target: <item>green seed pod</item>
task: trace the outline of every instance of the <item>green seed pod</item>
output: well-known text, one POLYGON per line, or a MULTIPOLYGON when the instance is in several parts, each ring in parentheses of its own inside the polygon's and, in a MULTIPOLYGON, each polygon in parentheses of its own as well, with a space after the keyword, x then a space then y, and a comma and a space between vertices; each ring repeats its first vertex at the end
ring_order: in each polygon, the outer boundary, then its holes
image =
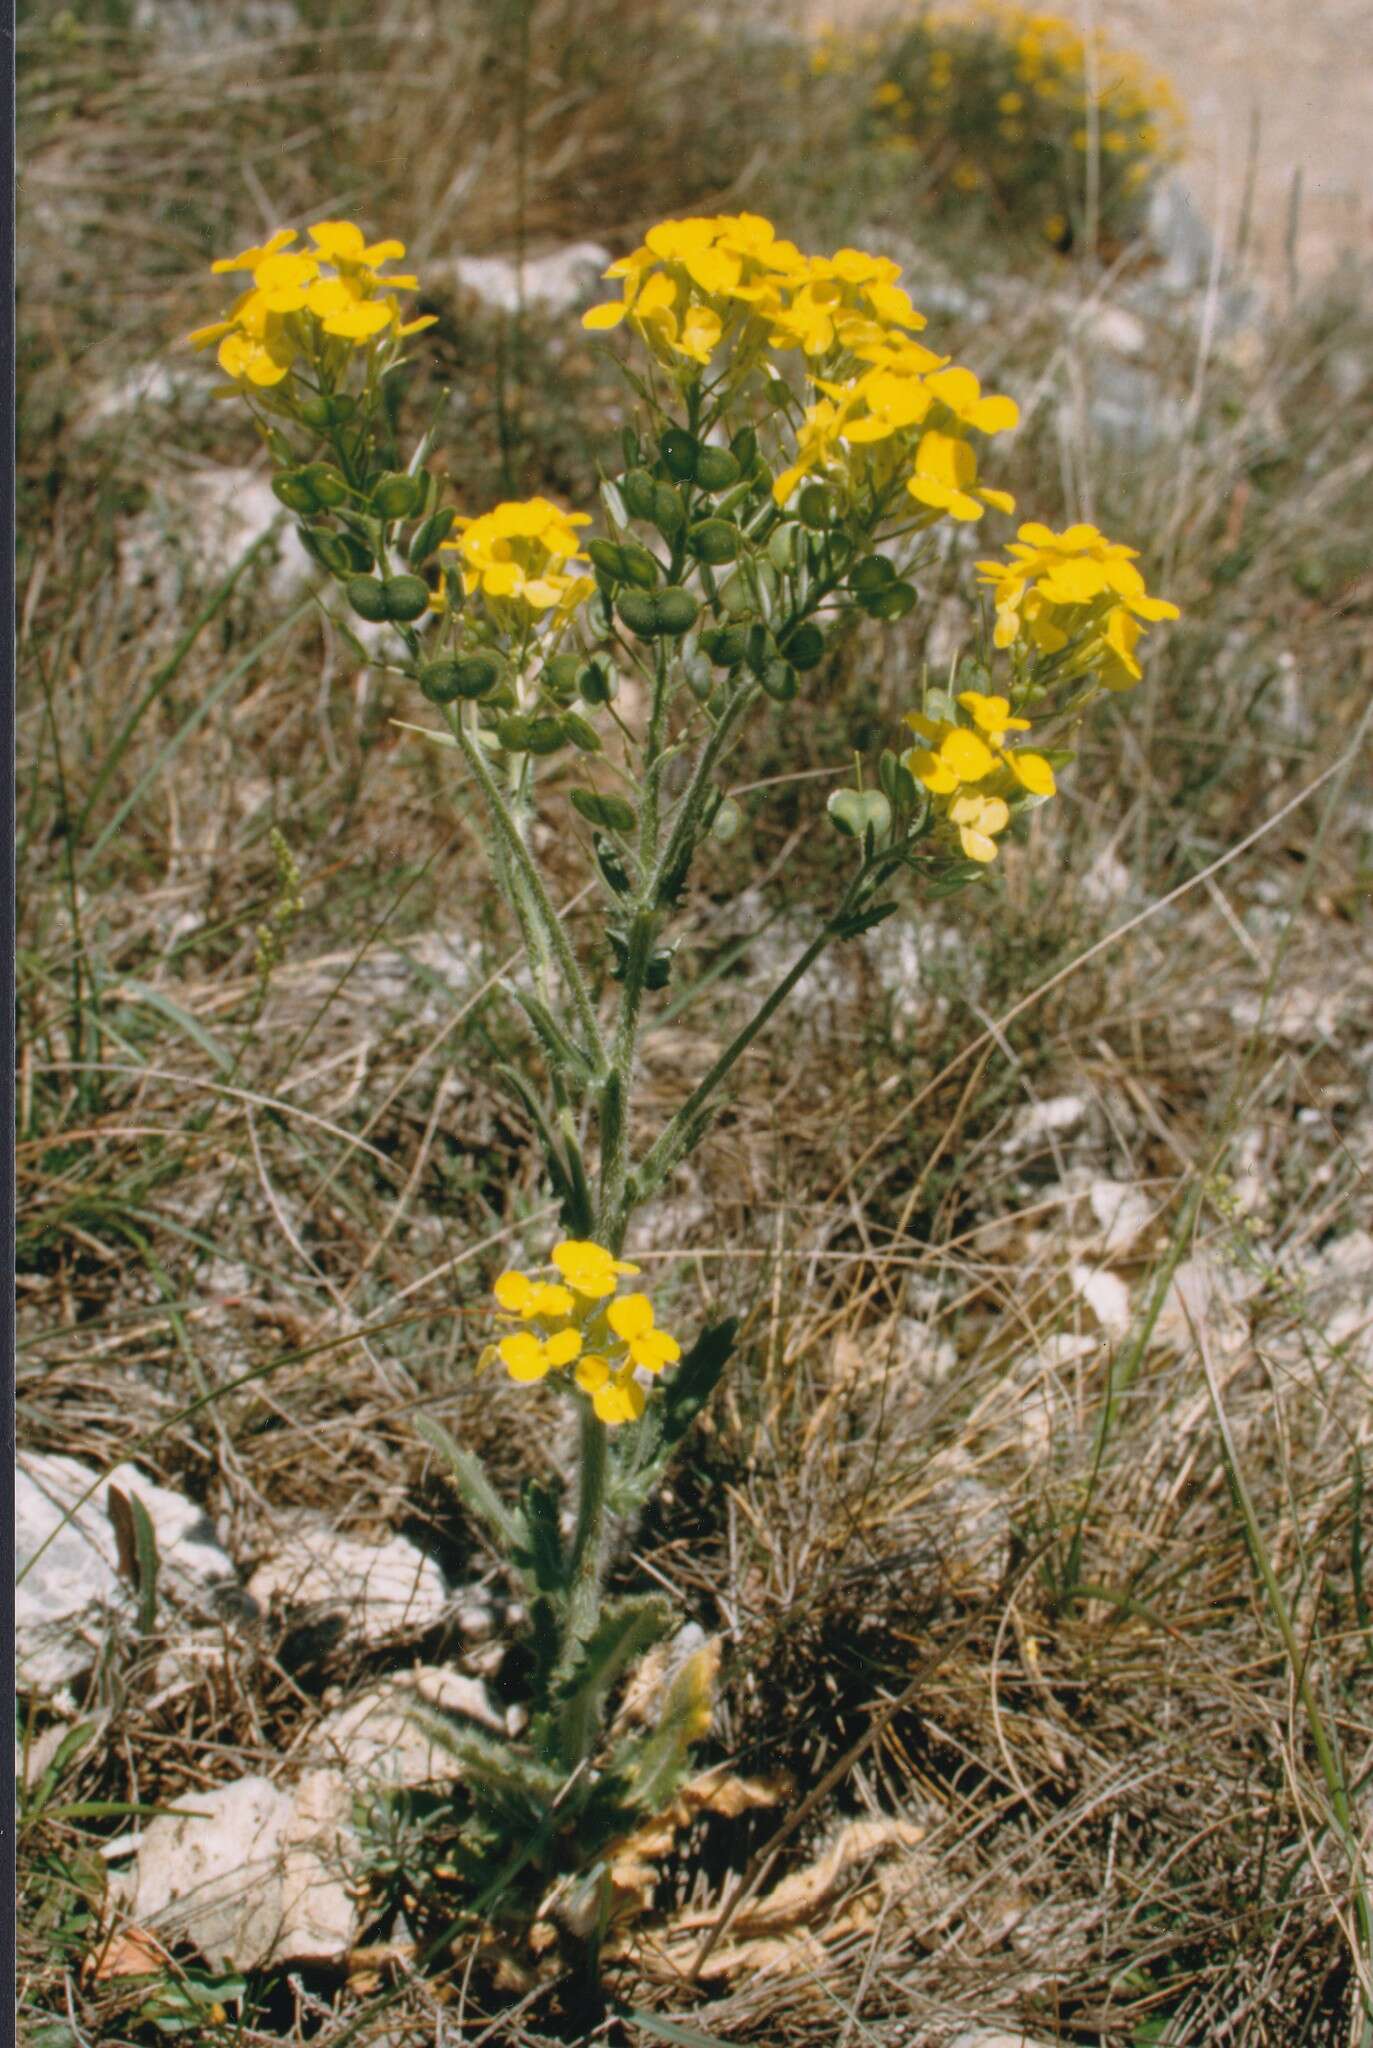
POLYGON ((730 450, 739 466, 740 474, 746 474, 753 468, 758 456, 758 443, 756 431, 750 426, 745 426, 739 430, 731 440, 730 450))
POLYGON ((617 613, 623 624, 640 637, 652 638, 658 631, 656 598, 653 594, 633 588, 627 588, 621 592, 616 605, 617 613))
POLYGON ((816 531, 824 530, 834 522, 835 506, 831 492, 822 484, 812 482, 803 488, 798 503, 799 517, 807 527, 816 531))
POLYGON ((653 600, 657 615, 657 632, 675 637, 689 632, 696 623, 700 609, 697 601, 690 593, 678 586, 669 586, 657 592, 653 600))
POLYGON ((861 597, 874 593, 895 580, 896 574, 894 564, 887 558, 880 555, 869 555, 855 564, 850 574, 849 584, 854 593, 861 597))
POLYGON ((560 722, 566 738, 581 751, 588 753, 599 753, 602 749, 601 739, 594 726, 575 712, 563 711, 560 715, 560 722))
POLYGON ((629 469, 620 480, 619 488, 627 510, 634 518, 646 521, 653 519, 655 480, 646 468, 637 467, 629 469))
POLYGON ((621 444, 624 462, 626 470, 631 470, 641 465, 642 458, 638 434, 633 427, 627 425, 622 429, 621 444))
POLYGON ((374 558, 371 550, 361 538, 352 532, 345 531, 336 536, 347 559, 349 568, 355 573, 364 574, 370 572, 374 565, 374 558))
POLYGON ((597 863, 604 879, 614 893, 623 897, 631 894, 633 886, 631 878, 613 841, 607 839, 597 831, 593 836, 593 846, 597 863))
POLYGON ((300 406, 300 416, 303 422, 317 432, 324 432, 333 422, 332 404, 328 397, 311 397, 300 406))
POLYGON ((541 679, 545 690, 561 705, 572 703, 577 693, 579 676, 583 666, 582 656, 574 653, 565 653, 556 656, 545 663, 541 679))
POLYGON ((730 669, 739 665, 746 659, 748 644, 748 629, 738 626, 708 629, 701 635, 701 644, 705 653, 716 666, 730 669))
POLYGON ((737 837, 744 824, 744 815, 742 809, 734 799, 725 796, 717 808, 710 828, 713 837, 722 844, 728 844, 737 837))
POLYGON ((508 752, 522 752, 527 750, 529 730, 531 722, 528 717, 520 714, 513 714, 498 718, 496 725, 496 736, 500 746, 508 752))
POLYGON ((670 474, 682 482, 694 480, 701 445, 695 436, 683 429, 672 426, 661 436, 659 444, 661 456, 670 474))
POLYGON ((714 493, 729 489, 740 480, 742 473, 740 462, 732 452, 712 446, 702 446, 696 460, 695 480, 702 489, 714 493))
POLYGON ((652 522, 667 539, 672 540, 682 532, 686 523, 685 508, 680 494, 669 483, 659 482, 654 484, 652 522))
POLYGON ((613 626, 613 616, 609 600, 604 592, 599 588, 587 602, 585 616, 588 627, 592 634, 599 638, 609 636, 613 626))
POLYGON ((889 583, 870 595, 865 595, 860 601, 869 616, 888 622, 899 620, 909 614, 917 602, 917 592, 910 583, 898 580, 889 583))
POLYGON ((768 666, 777 660, 779 651, 773 635, 766 625, 759 623, 745 629, 745 660, 752 673, 763 681, 768 666))
POLYGON ((793 701, 798 694, 799 682, 796 670, 788 662, 779 659, 769 662, 764 668, 760 681, 765 692, 777 702, 785 703, 793 701))
POLYGON ((358 575, 351 578, 346 587, 346 593, 349 604, 356 614, 370 623, 384 623, 389 617, 386 585, 379 579, 358 575))
POLYGON ((736 571, 722 583, 719 593, 719 601, 724 610, 734 617, 743 617, 757 609, 757 600, 751 584, 741 571, 736 571))
POLYGON ((879 838, 884 837, 890 829, 892 812, 888 799, 879 789, 861 792, 851 788, 833 791, 827 802, 827 813, 836 827, 845 837, 862 838, 869 829, 879 838))
POLYGON ((714 681, 713 671, 709 660, 700 652, 685 660, 684 671, 688 685, 698 702, 705 704, 709 699, 714 681))
POLYGON ((637 825, 637 815, 632 805, 625 799, 615 794, 574 789, 570 794, 570 801, 580 816, 593 825, 621 833, 631 833, 637 825))
POLYGON ((450 507, 433 513, 418 526, 409 543, 407 554, 410 565, 417 567, 423 564, 450 535, 456 515, 450 507))
POLYGON ((593 707, 611 702, 618 691, 618 678, 610 657, 604 653, 598 653, 590 658, 579 670, 577 685, 583 703, 593 707))
POLYGON ((318 503, 303 474, 295 470, 289 470, 272 477, 271 488, 278 501, 297 514, 310 514, 318 509, 318 503))
POLYGON ((349 487, 343 474, 334 466, 324 461, 308 464, 301 473, 319 505, 332 508, 344 503, 350 495, 349 487))
POLYGON ((713 566, 718 566, 734 561, 739 553, 739 535, 737 529, 727 520, 712 518, 697 523, 690 530, 688 537, 688 549, 697 559, 713 566))
POLYGON ((297 533, 305 549, 319 565, 334 575, 348 575, 359 568, 341 537, 327 530, 302 525, 297 527, 297 533))
POLYGON ((560 716, 538 715, 528 720, 523 749, 535 755, 544 756, 554 753, 569 743, 570 736, 565 728, 565 721, 560 716))
POLYGON ((825 651, 825 640, 822 631, 815 625, 807 622, 796 627, 783 644, 786 657, 794 667, 803 672, 813 669, 822 661, 825 651))
POLYGON ((371 492, 371 507, 377 517, 389 521, 409 518, 419 510, 423 502, 426 478, 399 472, 383 475, 371 492))
POLYGON ((657 558, 647 549, 631 541, 627 541, 620 548, 623 580, 640 589, 652 590, 658 583, 661 571, 657 558))
POLYGON ((622 581, 625 573, 623 551, 617 544, 598 536, 589 542, 587 551, 594 568, 613 583, 622 581))
POLYGON ((786 523, 775 528, 767 541, 767 550, 770 563, 780 573, 784 573, 794 567, 797 556, 797 539, 798 529, 795 523, 786 523))
POLYGON ((422 616, 429 607, 430 592, 428 586, 421 577, 403 574, 387 578, 383 586, 387 619, 397 622, 410 622, 422 616))
MULTIPOLYGON (((467 700, 475 700, 488 697, 503 679, 503 666, 495 656, 487 654, 474 654, 452 660, 454 696, 467 700)), ((443 661, 432 665, 436 667, 448 666, 443 661)), ((422 673, 421 684, 423 688, 424 678, 422 673)))
POLYGON ((419 686, 423 695, 431 702, 442 705, 456 701, 464 694, 460 686, 461 661, 452 657, 443 657, 424 666, 419 673, 419 686))

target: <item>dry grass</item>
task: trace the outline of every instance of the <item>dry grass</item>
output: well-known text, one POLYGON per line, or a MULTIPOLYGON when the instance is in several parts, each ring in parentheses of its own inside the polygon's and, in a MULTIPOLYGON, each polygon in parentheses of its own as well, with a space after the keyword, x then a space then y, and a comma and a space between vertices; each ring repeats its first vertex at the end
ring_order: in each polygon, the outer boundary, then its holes
MULTIPOLYGON (((937 331, 1034 408, 1009 458, 1023 502, 1133 536, 1184 613, 1142 692, 1092 723, 1066 800, 1005 864, 1004 891, 850 947, 743 1070, 736 1101, 640 1246, 681 1326, 729 1308, 747 1319, 739 1367, 619 1569, 666 1583, 727 1651, 712 1761, 793 1779, 792 1801, 685 1839, 612 1981, 614 1996, 668 2025, 623 2021, 623 2039, 943 2044, 975 2022, 1074 2043, 1358 2043, 1372 1960, 1354 1898, 1368 1884, 1371 1622, 1361 1535, 1370 1408, 1369 994, 1370 318, 1355 293, 1244 336, 1136 278, 998 280, 995 249, 937 331), (895 1860, 867 1857, 789 1929, 758 1908, 848 1821, 885 1816, 925 1831, 895 1860), (1097 309, 1129 302, 1144 346, 1122 369, 1097 309), (1100 1210, 1108 1178, 1144 1200, 1130 1241, 1100 1210), (1101 410, 1114 394, 1153 434, 1126 439, 1101 410), (1069 1096, 1079 1108, 1032 1134, 1025 1112, 1069 1096), (696 1976, 700 1939, 731 1914, 696 1976)), ((467 1378, 491 1270, 548 1212, 523 1115, 494 1079, 515 1032, 494 991, 512 936, 471 885, 478 851, 463 799, 389 719, 406 713, 308 605, 284 625, 269 549, 228 584, 187 513, 189 487, 250 453, 201 385, 93 420, 103 380, 151 362, 201 306, 206 254, 276 218, 350 206, 411 236, 419 256, 588 235, 615 243, 660 209, 736 197, 857 235, 833 161, 791 203, 761 151, 785 112, 652 5, 536 6, 527 66, 503 12, 394 1, 188 58, 87 9, 79 35, 37 6, 23 25, 19 1082, 21 1441, 107 1465, 126 1454, 205 1505, 241 1564, 265 1554, 290 1509, 320 1508, 346 1533, 418 1535, 458 1583, 493 1576, 475 1535, 428 1472, 411 1418, 440 1412, 510 1481, 560 1458, 518 1391, 467 1378), (266 986, 254 971, 255 930, 277 894, 273 826, 300 862, 306 905, 266 986)), ((641 1077, 645 1108, 664 1105, 780 959, 798 899, 828 889, 832 854, 810 829, 816 781, 902 707, 913 668, 966 634, 952 563, 898 651, 846 650, 811 711, 758 733, 744 839, 714 855, 685 936, 682 983, 710 971, 697 1004, 665 1008, 641 1077)), ((97 1679, 106 1731, 69 1771, 62 1798, 155 1801, 264 1767, 308 1741, 325 1692, 438 1643, 310 1654, 273 1622, 234 1631, 196 1689, 155 1707, 150 1644, 97 1679)), ((527 322, 510 401, 510 331, 442 292, 436 354, 462 395, 448 458, 474 496, 508 477, 583 494, 615 402, 580 344, 527 322)), ((32 2040, 156 2040, 126 1998, 79 1975, 108 1821, 42 1821, 23 1840, 21 2001, 32 2040)), ((551 2038, 557 1993, 505 2005, 457 1964, 395 1999, 299 1977, 255 1984, 234 2039, 401 2040, 551 2038)), ((854 181, 899 253, 900 197, 854 181)), ((917 302, 950 282, 928 244, 909 263, 917 302)))

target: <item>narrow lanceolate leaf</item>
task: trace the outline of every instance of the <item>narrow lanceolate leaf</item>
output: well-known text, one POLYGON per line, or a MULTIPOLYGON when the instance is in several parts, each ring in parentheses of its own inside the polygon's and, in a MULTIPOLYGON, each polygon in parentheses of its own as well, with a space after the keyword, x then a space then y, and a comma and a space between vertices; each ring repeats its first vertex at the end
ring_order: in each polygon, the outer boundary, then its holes
POLYGON ((445 1462, 464 1505, 483 1523, 506 1555, 526 1545, 528 1538, 521 1516, 502 1502, 477 1455, 459 1445, 445 1428, 433 1418, 421 1415, 415 1418, 416 1431, 445 1462))
POLYGON ((139 1600, 139 1628, 142 1635, 150 1634, 155 1626, 159 1561, 155 1530, 145 1507, 135 1494, 127 1494, 112 1485, 106 1495, 107 1512, 114 1531, 120 1571, 134 1588, 139 1600))
POLYGON ((546 1006, 535 995, 508 984, 508 991, 524 1012, 540 1039, 554 1066, 584 1082, 593 1079, 595 1070, 590 1056, 563 1031, 546 1006))

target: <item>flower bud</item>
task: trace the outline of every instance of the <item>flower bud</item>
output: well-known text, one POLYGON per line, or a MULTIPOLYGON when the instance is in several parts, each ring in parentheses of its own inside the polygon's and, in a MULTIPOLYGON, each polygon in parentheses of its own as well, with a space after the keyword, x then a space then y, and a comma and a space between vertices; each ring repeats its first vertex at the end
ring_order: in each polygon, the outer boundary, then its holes
POLYGON ((670 427, 660 438, 659 447, 662 458, 670 474, 682 482, 694 480, 701 445, 695 436, 680 427, 670 427))
POLYGON ((713 566, 718 566, 734 561, 739 553, 739 537, 737 529, 726 519, 711 518, 699 522, 690 529, 688 540, 689 551, 699 560, 713 566))
POLYGON ((729 451, 711 446, 702 446, 696 459, 695 480, 702 489, 712 493, 727 490, 740 480, 742 473, 741 465, 737 457, 729 451))

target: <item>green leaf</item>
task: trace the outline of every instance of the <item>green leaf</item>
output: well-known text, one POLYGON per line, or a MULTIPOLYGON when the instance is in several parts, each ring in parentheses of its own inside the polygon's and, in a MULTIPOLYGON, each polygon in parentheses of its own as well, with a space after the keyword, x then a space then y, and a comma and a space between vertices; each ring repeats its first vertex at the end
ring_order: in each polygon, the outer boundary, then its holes
POLYGON ((628 1665, 667 1633, 672 1621, 672 1608, 661 1594, 630 1596, 604 1605, 595 1627, 582 1645, 576 1662, 559 1692, 555 1739, 560 1760, 569 1768, 581 1760, 592 1746, 609 1690, 628 1665))
POLYGON ((595 1078, 595 1067, 588 1054, 564 1033, 546 1006, 536 997, 512 985, 508 991, 523 1010, 544 1046, 554 1067, 561 1072, 573 1074, 580 1082, 588 1083, 595 1078))
POLYGON ((151 1634, 156 1622, 157 1588, 159 1561, 155 1530, 145 1507, 135 1493, 126 1494, 114 1486, 107 1489, 107 1511, 115 1533, 120 1568, 137 1592, 139 1603, 138 1627, 142 1636, 151 1634))
POLYGON ((668 2020, 654 2013, 641 2009, 630 2007, 621 2009, 621 2017, 658 2040, 670 2044, 670 2048, 732 2048, 722 2038, 703 2032, 697 2028, 668 2020))
POLYGON ((560 1592, 566 1588, 566 1566, 559 1520, 558 1497, 552 1489, 530 1479, 524 1486, 521 1499, 522 1514, 528 1540, 516 1557, 521 1569, 542 1592, 560 1592))
POLYGON ((850 940, 861 936, 886 921, 899 907, 895 901, 886 901, 866 908, 839 922, 834 927, 836 937, 842 941, 850 940))
POLYGON ((414 1419, 417 1432, 446 1463, 462 1501, 495 1538, 503 1554, 507 1556, 528 1545, 528 1534, 521 1516, 502 1503, 477 1455, 459 1445, 441 1423, 429 1416, 419 1415, 414 1419))

